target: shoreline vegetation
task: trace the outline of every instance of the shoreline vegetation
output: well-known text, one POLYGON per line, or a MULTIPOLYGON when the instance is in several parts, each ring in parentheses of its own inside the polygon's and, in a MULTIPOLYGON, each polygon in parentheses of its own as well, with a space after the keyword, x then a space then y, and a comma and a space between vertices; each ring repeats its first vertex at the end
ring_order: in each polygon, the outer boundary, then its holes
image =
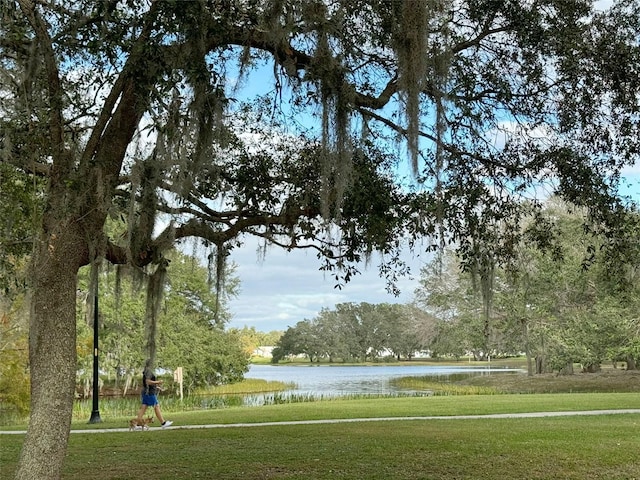
MULTIPOLYGON (((597 373, 576 373, 569 375, 543 374, 528 376, 525 371, 525 359, 511 358, 489 362, 475 362, 463 361, 455 362, 415 360, 404 362, 396 362, 392 365, 486 366, 522 370, 486 375, 453 374, 444 379, 432 376, 417 377, 413 376, 401 377, 390 381, 408 393, 374 395, 356 394, 338 397, 343 401, 379 398, 445 396, 449 397, 462 396, 526 394, 599 393, 627 393, 640 392, 640 371, 630 371, 610 366, 597 373)), ((199 389, 181 399, 168 391, 161 398, 164 412, 172 415, 183 412, 217 410, 235 407, 246 407, 331 401, 335 402, 337 398, 333 396, 292 395, 285 392, 296 387, 293 383, 248 378, 239 383, 199 389)), ((100 408, 103 417, 120 418, 129 416, 137 411, 139 400, 137 395, 116 396, 112 389, 108 395, 101 395, 100 408)), ((74 405, 73 422, 82 422, 91 415, 92 399, 78 399, 74 405)), ((0 410, 0 428, 26 425, 26 419, 0 410)), ((319 364, 298 361, 285 363, 281 365, 317 366, 319 364)), ((356 366, 370 365, 372 369, 389 363, 360 364, 356 366)), ((322 363, 323 366, 346 365, 322 363)))
MULTIPOLYGON (((492 360, 488 362, 461 360, 414 359, 410 361, 398 361, 390 363, 311 363, 298 360, 280 363, 275 365, 290 366, 346 366, 350 365, 359 366, 367 365, 372 367, 392 365, 397 366, 410 366, 425 365, 429 366, 488 367, 516 369, 521 370, 501 373, 496 375, 479 375, 453 374, 445 382, 433 376, 419 377, 411 376, 398 378, 391 381, 394 385, 407 389, 431 391, 432 395, 512 394, 577 393, 591 393, 600 392, 607 393, 640 392, 640 370, 627 370, 619 365, 603 365, 601 371, 593 373, 581 371, 581 366, 576 364, 572 374, 545 373, 528 376, 526 372, 526 359, 519 357, 492 360)), ((269 362, 255 361, 256 364, 265 364, 269 362)))

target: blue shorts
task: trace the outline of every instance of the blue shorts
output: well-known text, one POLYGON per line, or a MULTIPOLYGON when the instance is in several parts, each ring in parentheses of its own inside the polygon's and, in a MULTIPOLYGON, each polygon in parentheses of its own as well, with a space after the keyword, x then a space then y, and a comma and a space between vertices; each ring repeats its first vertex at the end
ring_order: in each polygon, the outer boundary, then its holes
POLYGON ((145 405, 153 407, 158 404, 157 394, 156 396, 155 394, 151 395, 142 394, 142 404, 145 405))

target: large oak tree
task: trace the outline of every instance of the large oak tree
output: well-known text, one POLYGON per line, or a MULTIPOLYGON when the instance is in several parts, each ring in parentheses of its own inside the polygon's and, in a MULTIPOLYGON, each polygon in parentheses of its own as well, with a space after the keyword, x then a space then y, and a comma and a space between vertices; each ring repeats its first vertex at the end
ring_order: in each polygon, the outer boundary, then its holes
POLYGON ((590 1, 407 0, 403 1, 325 0, 63 1, 3 0, 0 12, 1 161, 22 174, 46 179, 43 213, 32 255, 30 340, 31 414, 17 478, 59 478, 65 453, 71 418, 75 372, 75 294, 78 269, 101 258, 147 270, 151 278, 167 266, 162 254, 178 240, 196 237, 210 244, 213 263, 223 266, 225 255, 248 233, 285 248, 316 248, 323 266, 345 281, 356 271, 358 262, 376 250, 384 253, 380 271, 393 280, 402 239, 428 238, 425 249, 451 241, 475 255, 472 239, 481 237, 508 253, 512 232, 495 230, 496 220, 519 221, 523 195, 533 196, 543 183, 578 202, 587 197, 605 223, 620 206, 614 195, 617 169, 637 156, 637 74, 637 2, 621 0, 610 14, 594 15, 590 1), (421 188, 409 191, 394 180, 389 146, 399 139, 421 188), (268 81, 250 73, 267 64, 274 87, 272 94, 250 100, 240 86, 268 81), (106 217, 124 213, 130 223, 127 238, 108 238, 104 231, 106 217), (614 67, 619 51, 631 69, 614 67), (318 126, 302 133, 297 124, 318 126))

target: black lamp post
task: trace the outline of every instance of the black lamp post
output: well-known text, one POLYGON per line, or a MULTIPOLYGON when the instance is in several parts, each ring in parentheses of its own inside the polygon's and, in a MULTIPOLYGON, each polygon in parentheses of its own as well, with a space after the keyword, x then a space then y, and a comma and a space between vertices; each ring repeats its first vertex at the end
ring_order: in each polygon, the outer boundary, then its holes
MULTIPOLYGON (((94 331, 93 348, 93 383, 92 400, 93 404, 91 416, 88 423, 101 423, 99 408, 99 386, 98 351, 98 314, 99 310, 98 305, 98 286, 99 270, 96 274, 94 297, 94 322, 93 327, 94 331)), ((93 268, 98 268, 98 265, 93 268)))

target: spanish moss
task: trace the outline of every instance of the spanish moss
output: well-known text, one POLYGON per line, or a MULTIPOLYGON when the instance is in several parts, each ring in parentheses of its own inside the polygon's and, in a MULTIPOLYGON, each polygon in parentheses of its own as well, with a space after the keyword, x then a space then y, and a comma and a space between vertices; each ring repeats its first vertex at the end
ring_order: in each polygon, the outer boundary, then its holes
POLYGON ((230 249, 223 243, 216 245, 215 250, 208 256, 209 264, 209 281, 211 281, 212 270, 211 265, 215 260, 215 268, 214 273, 216 300, 214 315, 214 320, 216 324, 220 323, 221 299, 226 280, 227 259, 230 254, 230 249))
POLYGON ((494 281, 496 261, 494 252, 482 245, 476 243, 474 247, 474 256, 473 263, 470 268, 472 283, 475 289, 480 291, 483 304, 483 334, 485 346, 485 354, 488 354, 489 349, 494 290, 494 281))
POLYGON ((157 338, 158 320, 163 298, 168 262, 163 259, 157 266, 154 272, 148 276, 146 299, 146 346, 147 357, 153 362, 155 362, 157 347, 157 338))
POLYGON ((414 174, 418 172, 418 159, 419 147, 418 143, 420 120, 420 95, 424 89, 427 72, 427 54, 429 21, 431 13, 428 2, 421 0, 407 0, 399 2, 393 2, 393 8, 396 19, 397 28, 393 36, 393 44, 398 60, 398 84, 402 94, 405 106, 405 115, 407 123, 407 142, 414 174))
POLYGON ((325 32, 320 32, 316 54, 318 61, 314 68, 314 73, 319 76, 321 98, 322 116, 322 144, 324 152, 322 156, 322 183, 321 202, 322 214, 325 219, 331 218, 332 214, 339 217, 342 199, 351 177, 352 161, 351 157, 353 152, 350 133, 350 114, 353 102, 353 92, 347 81, 345 69, 332 55, 329 39, 325 32))
POLYGON ((129 222, 128 230, 129 234, 129 252, 131 256, 131 260, 134 265, 141 265, 145 263, 154 230, 157 200, 157 187, 161 177, 161 171, 153 156, 137 164, 132 173, 131 206, 128 218, 129 222))

